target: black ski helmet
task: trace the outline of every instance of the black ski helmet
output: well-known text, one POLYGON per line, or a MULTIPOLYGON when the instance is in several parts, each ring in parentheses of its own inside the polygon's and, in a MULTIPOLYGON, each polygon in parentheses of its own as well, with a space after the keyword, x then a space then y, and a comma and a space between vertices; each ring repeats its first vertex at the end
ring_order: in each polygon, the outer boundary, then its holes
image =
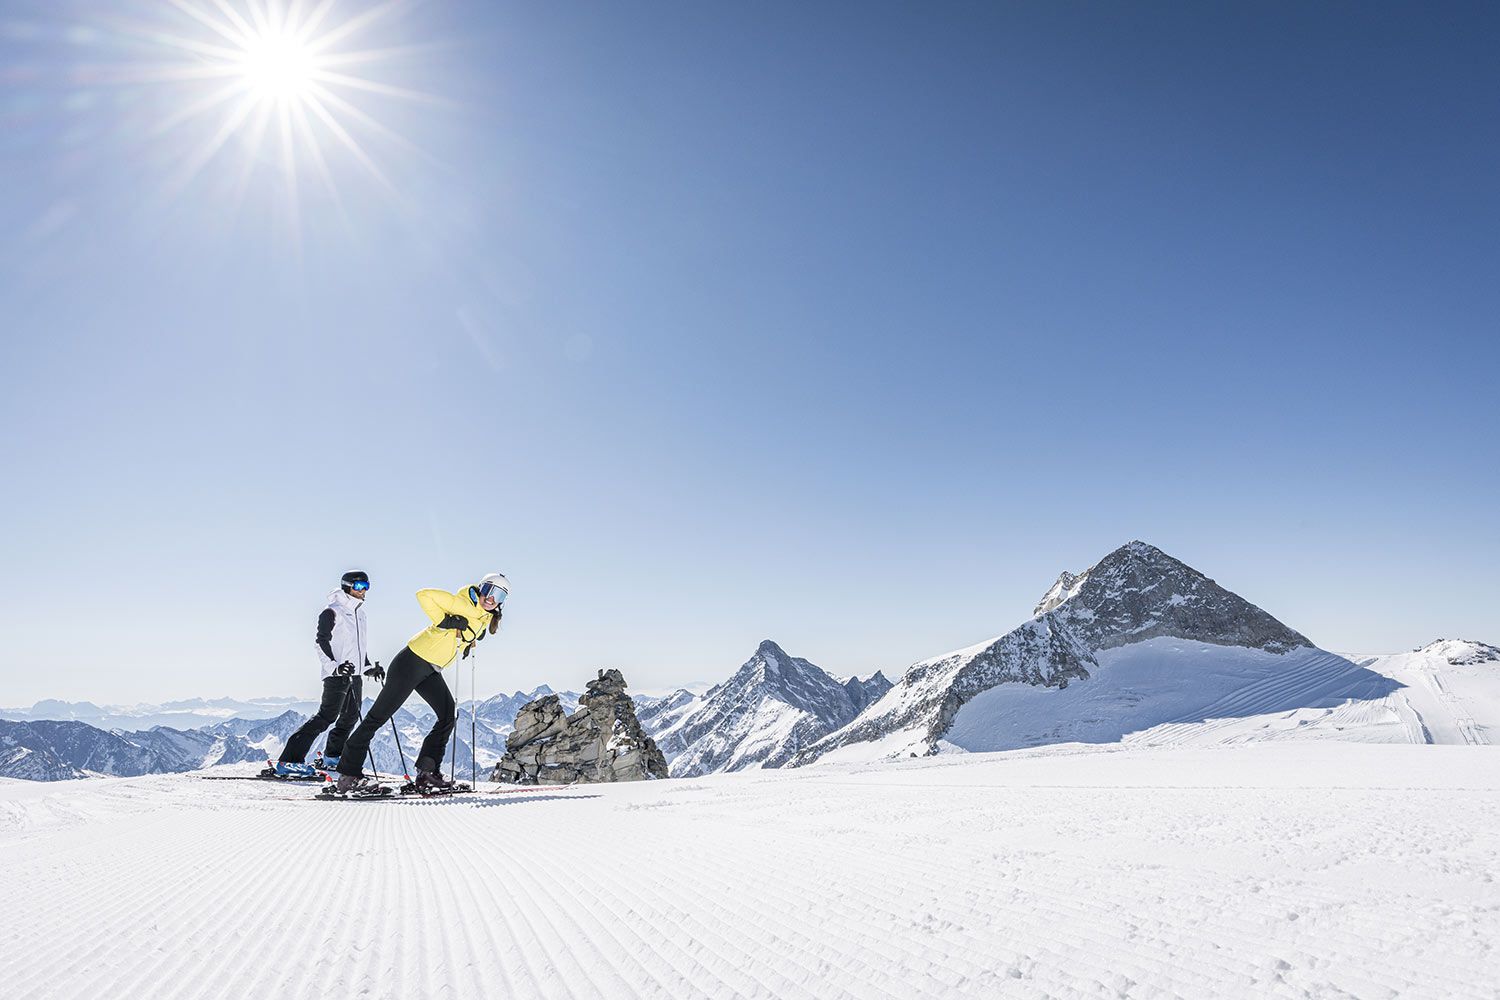
POLYGON ((369 578, 367 572, 356 570, 352 570, 343 574, 341 578, 341 588, 347 592, 356 590, 363 592, 369 590, 369 578))

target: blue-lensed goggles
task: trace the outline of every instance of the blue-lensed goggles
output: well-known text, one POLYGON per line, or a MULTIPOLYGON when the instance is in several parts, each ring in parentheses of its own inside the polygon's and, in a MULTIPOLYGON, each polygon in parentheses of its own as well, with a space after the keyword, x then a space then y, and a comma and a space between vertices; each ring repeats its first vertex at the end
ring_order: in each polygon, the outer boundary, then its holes
POLYGON ((491 583, 483 583, 479 589, 480 598, 487 597, 494 599, 497 604, 502 604, 508 595, 507 591, 498 585, 491 583))
POLYGON ((364 592, 369 589, 370 585, 367 581, 356 581, 349 584, 350 589, 359 592, 364 592))

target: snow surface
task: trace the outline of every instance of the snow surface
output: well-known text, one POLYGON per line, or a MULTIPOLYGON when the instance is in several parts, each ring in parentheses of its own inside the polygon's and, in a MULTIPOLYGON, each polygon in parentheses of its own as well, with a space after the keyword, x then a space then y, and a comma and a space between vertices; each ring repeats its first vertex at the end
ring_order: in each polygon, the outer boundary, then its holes
POLYGON ((1257 649, 1160 637, 1095 653, 1098 664, 1091 677, 1061 690, 1016 684, 999 685, 978 695, 961 708, 944 739, 965 750, 984 751, 1075 741, 1093 743, 1116 742, 1128 736, 1141 741, 1218 743, 1275 736, 1285 729, 1301 729, 1305 723, 1298 713, 1326 714, 1351 699, 1382 700, 1399 686, 1393 680, 1327 651, 1304 647, 1280 654, 1257 649), (1280 720, 1294 718, 1296 725, 1279 727, 1280 720))
POLYGON ((1500 743, 1500 650, 1482 643, 1456 640, 1440 640, 1413 652, 1392 655, 1351 657, 1355 661, 1404 685, 1390 698, 1389 710, 1398 715, 1413 733, 1413 742, 1489 745, 1500 743))
POLYGON ((1080 745, 847 766, 720 774, 695 779, 484 794, 436 801, 320 803, 303 787, 166 775, 43 784, 0 780, 1 972, 7 998, 432 997, 598 998, 1307 997, 1495 998, 1500 975, 1500 773, 1493 748, 1315 742, 1216 746, 1080 745))

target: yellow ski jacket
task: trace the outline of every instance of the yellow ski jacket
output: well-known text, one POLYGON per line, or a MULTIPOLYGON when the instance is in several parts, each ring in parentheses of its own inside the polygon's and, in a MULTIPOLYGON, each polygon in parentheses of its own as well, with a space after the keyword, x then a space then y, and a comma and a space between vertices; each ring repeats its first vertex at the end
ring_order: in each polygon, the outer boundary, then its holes
POLYGON ((413 637, 407 645, 414 653, 440 669, 446 667, 458 653, 460 646, 474 641, 486 633, 492 616, 479 605, 477 593, 473 587, 467 587, 453 594, 441 589, 424 589, 417 592, 416 599, 433 624, 413 637), (438 623, 449 614, 461 616, 468 621, 468 626, 462 630, 438 628, 438 623))

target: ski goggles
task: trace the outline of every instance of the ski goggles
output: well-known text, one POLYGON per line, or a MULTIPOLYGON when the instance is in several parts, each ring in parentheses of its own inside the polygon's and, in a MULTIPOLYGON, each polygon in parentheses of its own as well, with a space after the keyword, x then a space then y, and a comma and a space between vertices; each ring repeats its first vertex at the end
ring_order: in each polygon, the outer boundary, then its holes
POLYGON ((362 593, 368 591, 370 585, 368 581, 361 581, 363 580, 353 582, 348 585, 352 590, 362 593))
POLYGON ((493 583, 484 583, 479 588, 479 594, 481 598, 488 597, 492 598, 497 604, 502 604, 508 595, 507 591, 498 585, 493 583))

